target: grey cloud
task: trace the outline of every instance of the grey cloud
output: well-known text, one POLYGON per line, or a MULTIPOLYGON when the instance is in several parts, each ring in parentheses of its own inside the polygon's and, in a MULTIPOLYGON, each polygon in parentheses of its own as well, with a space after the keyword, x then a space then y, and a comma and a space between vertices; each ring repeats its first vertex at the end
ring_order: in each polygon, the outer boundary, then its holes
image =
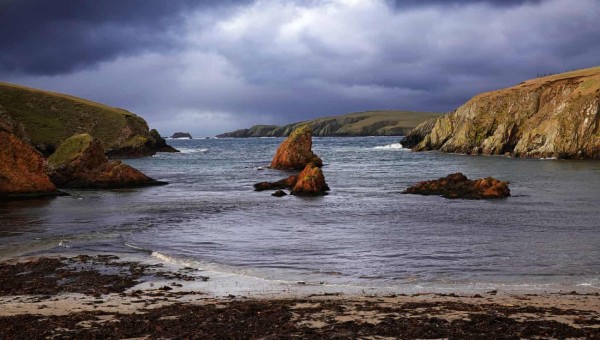
MULTIPOLYGON (((559 72, 575 68, 597 66, 597 57, 600 53, 600 31, 595 14, 600 12, 600 3, 592 0, 511 1, 509 6, 487 0, 483 6, 471 6, 475 1, 456 1, 457 6, 440 5, 435 1, 424 1, 428 6, 412 6, 410 11, 400 11, 386 1, 324 1, 260 1, 215 8, 211 6, 190 9, 183 3, 184 10, 165 10, 165 17, 156 14, 155 20, 167 22, 162 27, 167 31, 175 29, 177 34, 150 42, 115 48, 113 54, 100 63, 98 58, 91 58, 94 67, 84 64, 64 72, 55 71, 52 77, 33 74, 13 75, 7 79, 32 86, 70 93, 134 111, 147 118, 148 122, 166 134, 176 129, 188 129, 195 135, 210 135, 254 124, 281 124, 320 116, 374 109, 403 109, 425 111, 450 111, 477 93, 513 85, 540 73, 559 72)), ((101 25, 106 33, 106 26, 122 35, 129 31, 119 24, 101 25)), ((130 31, 138 34, 146 29, 143 24, 130 31)), ((149 27, 149 36, 159 31, 149 27)))
POLYGON ((100 62, 110 60, 123 55, 133 55, 140 52, 173 49, 178 42, 176 38, 184 15, 192 11, 208 7, 224 7, 240 1, 197 1, 187 0, 153 1, 138 0, 116 1, 44 0, 2 0, 0 4, 0 45, 2 49, 0 56, 0 72, 45 75, 63 74, 95 65, 100 62))

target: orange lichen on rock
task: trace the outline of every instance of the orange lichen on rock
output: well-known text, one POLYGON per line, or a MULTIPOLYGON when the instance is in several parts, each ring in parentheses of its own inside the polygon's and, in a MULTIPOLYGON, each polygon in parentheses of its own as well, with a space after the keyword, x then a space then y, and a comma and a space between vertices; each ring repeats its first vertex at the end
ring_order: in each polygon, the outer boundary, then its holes
POLYGON ((145 175, 136 169, 119 161, 109 160, 105 155, 101 142, 88 134, 79 134, 71 137, 64 141, 55 152, 48 159, 48 167, 50 178, 58 187, 73 188, 97 188, 101 189, 134 187, 165 184, 167 183, 157 181, 145 175))
POLYGON ((304 125, 293 131, 287 139, 281 143, 277 150, 275 155, 271 163, 270 167, 274 169, 286 169, 303 170, 308 163, 313 163, 318 167, 322 166, 322 160, 312 152, 312 132, 309 125, 304 125))
POLYGON ((56 187, 50 180, 44 171, 44 157, 31 146, 7 131, 0 129, 0 198, 10 198, 24 196, 32 196, 53 194, 56 193, 56 187))
POLYGON ((308 163, 302 172, 298 175, 298 179, 293 188, 291 192, 292 195, 308 196, 319 195, 324 195, 330 190, 325 180, 322 170, 313 163, 308 163))
POLYGON ((456 173, 434 180, 420 182, 410 187, 403 192, 409 194, 432 195, 439 195, 448 198, 483 199, 491 199, 502 198, 510 196, 510 191, 508 187, 508 182, 495 179, 491 177, 483 178, 475 180, 470 180, 461 173, 456 173))

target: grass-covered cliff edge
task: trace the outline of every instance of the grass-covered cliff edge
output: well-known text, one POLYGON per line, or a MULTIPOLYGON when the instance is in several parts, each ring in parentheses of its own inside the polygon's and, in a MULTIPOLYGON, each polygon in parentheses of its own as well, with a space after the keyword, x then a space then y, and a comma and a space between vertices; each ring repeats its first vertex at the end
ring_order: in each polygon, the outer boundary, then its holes
POLYGON ((301 125, 309 124, 312 130, 314 136, 398 136, 405 135, 420 123, 432 118, 439 117, 441 113, 387 110, 383 111, 370 111, 353 113, 345 115, 320 118, 308 121, 298 122, 282 126, 272 125, 257 125, 247 129, 242 129, 231 132, 218 135, 217 137, 221 138, 232 137, 236 138, 259 137, 285 137, 301 125))
POLYGON ((470 154, 501 154, 519 157, 583 159, 600 159, 600 66, 526 81, 516 86, 477 95, 453 112, 420 124, 402 141, 403 146, 412 148, 416 151, 437 150, 448 152, 470 154))
POLYGON ((47 156, 53 152, 64 140, 76 134, 87 133, 100 140, 110 156, 123 157, 134 157, 150 155, 157 151, 176 151, 166 145, 164 140, 156 130, 150 130, 144 119, 128 111, 68 95, 47 91, 35 89, 13 84, 0 82, 0 106, 15 120, 23 125, 28 138, 33 146, 47 156))

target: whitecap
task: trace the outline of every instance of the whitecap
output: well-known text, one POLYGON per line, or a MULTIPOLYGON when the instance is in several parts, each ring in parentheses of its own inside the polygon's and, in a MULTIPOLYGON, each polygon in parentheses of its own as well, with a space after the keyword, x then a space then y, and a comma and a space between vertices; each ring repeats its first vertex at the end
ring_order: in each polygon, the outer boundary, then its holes
MULTIPOLYGON (((373 147, 373 149, 382 150, 399 150, 404 149, 402 145, 399 143, 394 143, 392 144, 391 144, 383 146, 377 146, 373 147)), ((408 150, 407 148, 406 150, 408 150)))
POLYGON ((177 149, 182 153, 184 154, 195 153, 203 153, 208 151, 208 149, 198 149, 182 148, 177 149))

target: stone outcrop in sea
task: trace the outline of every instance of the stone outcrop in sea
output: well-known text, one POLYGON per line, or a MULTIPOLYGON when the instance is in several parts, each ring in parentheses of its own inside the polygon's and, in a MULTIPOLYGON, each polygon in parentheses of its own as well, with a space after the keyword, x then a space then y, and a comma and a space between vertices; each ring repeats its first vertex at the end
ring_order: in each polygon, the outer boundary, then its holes
POLYGON ((431 195, 441 196, 447 198, 482 199, 493 199, 504 198, 510 196, 510 191, 508 187, 508 182, 498 180, 494 178, 490 177, 474 180, 470 180, 461 173, 456 173, 437 179, 439 180, 422 181, 406 189, 403 193, 408 194, 431 195))
POLYGON ((28 143, 21 139, 27 139, 22 126, 12 120, 7 114, 3 107, 0 106, 0 200, 55 195, 59 194, 55 186, 46 175, 44 166, 45 162, 44 157, 28 143))
POLYGON ((272 190, 277 190, 274 196, 280 197, 286 194, 280 189, 290 189, 292 195, 303 196, 313 196, 324 195, 330 190, 325 181, 323 173, 320 167, 323 165, 322 160, 312 152, 312 134, 309 125, 304 125, 293 131, 290 135, 278 148, 271 164, 271 168, 275 169, 290 170, 303 170, 297 175, 292 175, 284 179, 274 182, 262 182, 254 184, 255 191, 272 190))
POLYGON ((309 163, 300 173, 296 182, 291 192, 292 195, 304 196, 323 195, 327 193, 330 189, 326 183, 321 168, 317 167, 314 163, 309 163))
POLYGON ((285 141, 280 144, 272 161, 270 167, 274 169, 287 170, 301 170, 305 168, 307 164, 312 163, 319 167, 323 165, 322 160, 312 152, 312 133, 311 129, 308 125, 304 125, 293 131, 285 141))
POLYGON ((453 112, 438 118, 422 123, 401 141, 403 146, 417 151, 438 150, 445 152, 469 154, 506 155, 519 157, 581 159, 600 159, 600 67, 587 69, 530 80, 513 87, 481 94, 476 96, 453 112))
POLYGON ((48 173, 53 183, 62 188, 89 188, 100 189, 123 188, 158 185, 167 183, 154 180, 136 169, 119 161, 109 160, 106 156, 101 142, 88 134, 80 134, 71 137, 64 141, 55 152, 48 159, 48 173))

